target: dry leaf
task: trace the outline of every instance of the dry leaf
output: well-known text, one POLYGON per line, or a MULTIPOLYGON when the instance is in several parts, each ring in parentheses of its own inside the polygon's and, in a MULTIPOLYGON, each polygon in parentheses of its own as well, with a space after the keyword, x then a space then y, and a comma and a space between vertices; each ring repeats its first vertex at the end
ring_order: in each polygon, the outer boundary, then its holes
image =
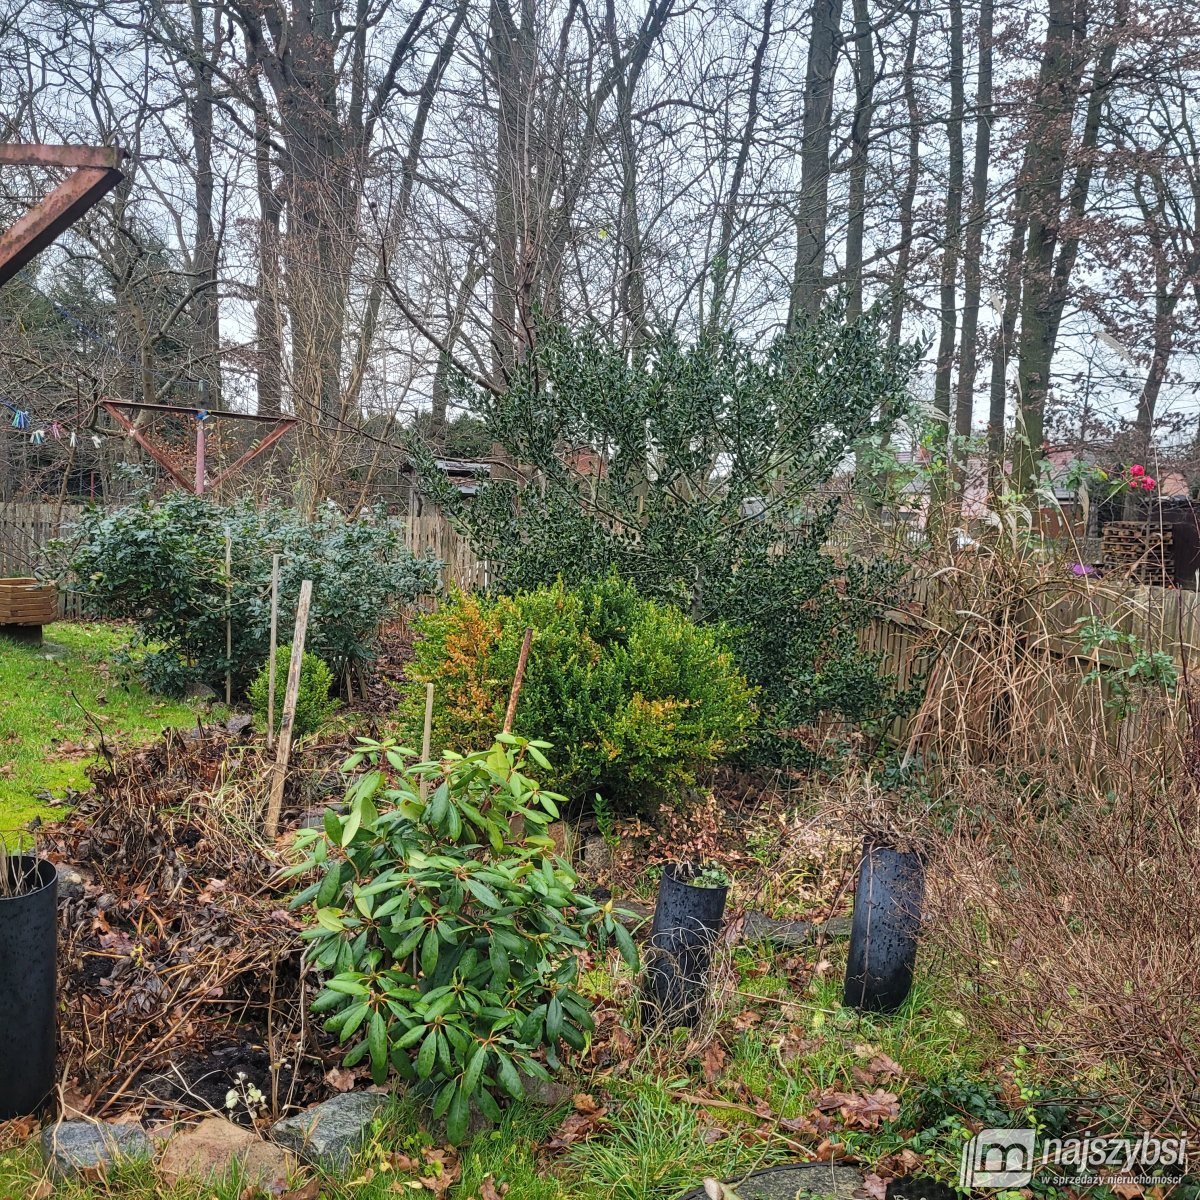
POLYGON ((335 1090, 339 1092, 346 1092, 352 1090, 355 1085, 355 1076, 352 1070, 336 1067, 328 1071, 325 1076, 325 1081, 335 1090))
POLYGON ((480 1200, 500 1200, 507 1195, 510 1185, 506 1182, 496 1184, 492 1175, 488 1175, 482 1182, 480 1192, 480 1200))
POLYGON ((867 1069, 875 1075, 884 1076, 892 1076, 899 1077, 903 1075, 903 1070, 897 1062, 884 1053, 880 1052, 872 1056, 867 1069))
POLYGON ((864 1187, 869 1196, 874 1200, 886 1200, 887 1182, 874 1173, 865 1175, 864 1180, 864 1187))
POLYGON ((559 1152, 580 1141, 586 1140, 606 1127, 607 1123, 604 1119, 606 1112, 605 1108, 596 1104, 594 1098, 586 1095, 575 1096, 576 1111, 569 1114, 551 1136, 545 1145, 545 1149, 550 1152, 559 1152))
POLYGON ((320 1182, 316 1179, 310 1179, 298 1188, 284 1193, 278 1200, 318 1200, 321 1190, 320 1182))
POLYGON ((897 1095, 877 1089, 871 1094, 828 1090, 819 1097, 816 1103, 817 1110, 828 1111, 837 1110, 848 1126, 869 1129, 877 1128, 884 1120, 893 1120, 899 1115, 899 1099, 897 1095))
POLYGON ((1134 1200, 1145 1195, 1145 1192, 1142 1186, 1134 1182, 1123 1182, 1111 1184, 1112 1191, 1122 1200, 1134 1200))
POLYGON ((54 1187, 48 1178, 41 1178, 33 1187, 31 1191, 27 1193, 27 1200, 50 1200, 54 1191, 54 1187))
POLYGON ((724 1049, 717 1041, 712 1041, 705 1048, 702 1055, 702 1070, 704 1081, 710 1084, 716 1081, 723 1071, 726 1060, 726 1054, 724 1049))

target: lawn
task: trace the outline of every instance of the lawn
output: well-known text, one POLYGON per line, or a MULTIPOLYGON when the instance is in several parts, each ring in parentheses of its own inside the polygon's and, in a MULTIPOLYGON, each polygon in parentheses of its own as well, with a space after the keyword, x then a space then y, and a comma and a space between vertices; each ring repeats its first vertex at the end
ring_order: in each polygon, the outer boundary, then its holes
MULTIPOLYGON (((612 1037, 613 1022, 601 1020, 595 1044, 560 1079, 566 1097, 550 1109, 527 1101, 510 1105, 499 1128, 479 1130, 458 1152, 443 1145, 443 1133, 424 1105, 399 1091, 395 1105, 376 1124, 373 1138, 349 1168, 294 1193, 309 1200, 381 1200, 398 1195, 466 1200, 508 1195, 509 1200, 671 1200, 710 1177, 735 1178, 765 1165, 811 1157, 824 1137, 833 1155, 849 1154, 866 1170, 890 1171, 905 1158, 927 1176, 952 1182, 971 1118, 1018 1124, 1035 1117, 1018 1103, 1015 1112, 999 1098, 1012 1071, 997 1048, 967 1026, 944 989, 924 980, 895 1017, 870 1016, 840 1007, 845 945, 838 943, 818 955, 773 951, 768 945, 741 946, 726 965, 730 986, 716 1027, 641 1044, 612 1037), (443 1159, 449 1166, 449 1179, 437 1178, 443 1159)), ((193 1182, 165 1186, 148 1163, 128 1163, 103 1181, 60 1187, 55 1200, 267 1200, 266 1194, 232 1177, 208 1186, 193 1182)), ((0 1200, 48 1194, 36 1141, 0 1149, 0 1200)), ((636 1004, 636 987, 626 968, 611 958, 587 972, 583 988, 598 1007, 626 1019, 636 1004)))
POLYGON ((63 622, 47 626, 43 646, 21 643, 0 637, 0 830, 17 830, 36 817, 48 820, 69 790, 87 787, 86 767, 97 759, 101 738, 110 748, 150 741, 166 727, 192 725, 199 707, 149 694, 116 663, 116 655, 128 639, 128 630, 113 625, 63 622))

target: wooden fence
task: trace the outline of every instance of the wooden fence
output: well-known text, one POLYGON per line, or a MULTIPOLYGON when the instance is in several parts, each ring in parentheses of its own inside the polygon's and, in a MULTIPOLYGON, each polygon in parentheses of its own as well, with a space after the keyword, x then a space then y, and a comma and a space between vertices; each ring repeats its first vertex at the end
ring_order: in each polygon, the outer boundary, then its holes
MULTIPOLYGON (((67 533, 82 511, 81 506, 45 504, 0 504, 0 577, 30 575, 44 570, 47 565, 45 547, 48 542, 67 533)), ((459 534, 445 517, 437 511, 426 511, 419 515, 395 518, 403 530, 405 542, 415 554, 435 557, 443 563, 442 580, 444 586, 453 584, 465 590, 486 587, 490 581, 488 564, 475 554, 468 540, 459 534)), ((65 589, 60 593, 61 617, 76 620, 82 616, 82 595, 65 589)))
MULTIPOLYGON (((0 504, 0 576, 32 575, 46 568, 45 545, 56 538, 77 519, 82 508, 72 505, 34 504, 0 504)), ((67 619, 79 619, 82 615, 82 597, 76 592, 63 589, 60 593, 60 616, 67 619)))

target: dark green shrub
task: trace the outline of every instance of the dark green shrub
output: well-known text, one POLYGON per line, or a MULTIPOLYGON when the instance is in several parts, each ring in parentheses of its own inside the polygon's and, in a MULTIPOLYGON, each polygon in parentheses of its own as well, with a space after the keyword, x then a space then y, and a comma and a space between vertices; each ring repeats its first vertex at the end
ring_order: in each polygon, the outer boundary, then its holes
POLYGON ((880 563, 843 568, 822 550, 836 509, 818 491, 856 454, 861 462, 906 410, 908 383, 921 348, 887 342, 886 315, 875 311, 850 321, 839 301, 761 350, 725 334, 687 347, 672 335, 656 336, 636 358, 594 330, 539 329, 534 352, 520 363, 503 395, 482 394, 462 385, 462 395, 525 478, 491 480, 468 505, 417 446, 423 485, 470 535, 505 590, 534 589, 561 576, 575 583, 617 571, 647 597, 678 605, 699 622, 727 625, 739 667, 759 690, 760 722, 747 750, 757 759, 798 766, 812 759, 805 727, 832 716, 853 723, 884 722, 909 700, 858 646, 858 635, 871 613, 887 606, 898 570, 880 563))
POLYGON ((611 909, 575 892, 576 877, 555 854, 544 827, 558 812, 556 798, 525 773, 527 762, 544 767, 547 744, 506 736, 489 750, 412 767, 395 744, 363 741, 346 766, 371 766, 349 788, 347 816, 325 813, 324 829, 301 831, 296 844, 307 857, 288 873, 323 872, 292 904, 315 906, 316 927, 306 932, 308 958, 327 978, 312 1007, 348 1049, 346 1066, 368 1060, 375 1083, 382 1084, 391 1070, 429 1097, 435 1118, 446 1117, 449 1140, 462 1141, 472 1105, 492 1120, 500 1119, 499 1097, 523 1095, 522 1076, 547 1079, 546 1067, 558 1068, 560 1044, 581 1050, 593 1025, 587 1002, 575 989, 579 955, 593 935, 614 940, 631 966, 637 967, 636 949, 611 909), (514 837, 512 819, 523 819, 525 836, 514 837), (421 779, 429 780, 428 802, 420 798, 421 779))
MULTIPOLYGON (((597 792, 621 811, 652 811, 660 801, 676 796, 701 766, 742 745, 754 719, 751 691, 734 665, 718 628, 698 626, 675 608, 643 599, 632 585, 613 576, 572 590, 562 583, 495 599, 460 594, 416 623, 420 635, 407 674, 415 683, 435 683, 434 746, 454 750, 492 736, 502 723, 525 629, 535 630, 514 727, 521 734, 542 731, 553 744, 553 786, 577 799, 597 792)), ((423 687, 411 695, 409 734, 417 739, 423 714, 423 687)))
MULTIPOLYGON (((329 695, 334 679, 327 665, 317 656, 305 651, 302 656, 296 707, 293 722, 293 736, 299 738, 318 729, 333 710, 335 704, 329 695)), ((279 732, 282 721, 282 712, 292 649, 291 645, 279 645, 276 650, 275 663, 275 700, 274 717, 275 733, 279 732)), ((252 710, 265 729, 269 696, 270 677, 269 664, 265 662, 250 687, 248 695, 252 710)))
POLYGON ((271 553, 281 554, 279 629, 285 635, 292 629, 301 580, 313 580, 313 596, 306 647, 328 664, 338 680, 348 665, 371 658, 377 626, 397 605, 436 588, 436 563, 416 559, 405 547, 399 531, 372 517, 349 521, 333 508, 322 509, 312 521, 303 521, 291 510, 276 506, 256 508, 246 502, 224 507, 207 499, 180 492, 115 510, 87 509, 68 539, 55 548, 62 570, 72 572, 92 614, 134 621, 139 639, 150 648, 141 666, 148 685, 175 694, 194 681, 223 692, 226 670, 231 668, 235 692, 240 696, 269 653, 271 553), (225 557, 226 535, 231 539, 232 566, 228 605, 225 557), (226 614, 232 614, 232 656, 226 658, 226 614))

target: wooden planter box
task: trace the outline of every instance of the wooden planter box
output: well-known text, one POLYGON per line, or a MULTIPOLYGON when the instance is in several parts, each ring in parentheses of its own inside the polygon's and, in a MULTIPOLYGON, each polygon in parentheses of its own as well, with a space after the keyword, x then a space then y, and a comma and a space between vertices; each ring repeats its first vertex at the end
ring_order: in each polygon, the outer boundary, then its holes
POLYGON ((40 626, 54 622, 58 615, 58 596, 56 587, 52 584, 40 583, 32 578, 0 578, 0 626, 40 626))

